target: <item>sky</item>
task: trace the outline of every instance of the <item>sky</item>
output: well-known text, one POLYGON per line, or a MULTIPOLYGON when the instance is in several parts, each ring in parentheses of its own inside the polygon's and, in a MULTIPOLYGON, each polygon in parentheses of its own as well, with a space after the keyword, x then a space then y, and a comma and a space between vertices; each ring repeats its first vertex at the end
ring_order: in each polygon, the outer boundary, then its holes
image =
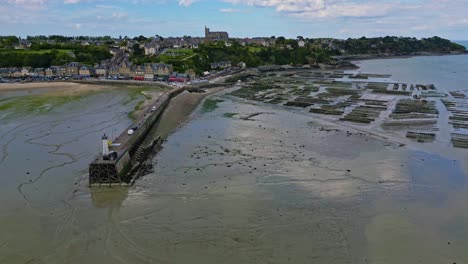
POLYGON ((290 0, 111 0, 0 0, 0 35, 14 35, 18 36, 59 34, 68 36, 85 35, 96 36, 103 35, 132 37, 141 35, 148 36, 160 35, 164 37, 189 35, 194 36, 203 36, 205 24, 213 31, 227 31, 231 37, 259 37, 282 36, 293 38, 300 36, 313 38, 324 37, 345 38, 352 37, 401 36, 422 37, 439 36, 453 40, 468 40, 468 0, 290 0))

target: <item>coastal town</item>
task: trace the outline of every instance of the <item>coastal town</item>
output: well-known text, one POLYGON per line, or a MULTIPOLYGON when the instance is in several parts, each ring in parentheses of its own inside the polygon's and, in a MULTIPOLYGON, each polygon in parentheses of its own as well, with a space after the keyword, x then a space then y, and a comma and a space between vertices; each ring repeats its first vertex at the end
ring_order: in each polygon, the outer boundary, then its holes
POLYGON ((213 31, 205 26, 204 37, 192 37, 188 36, 164 38, 158 35, 148 38, 141 36, 132 38, 119 36, 118 38, 100 37, 29 36, 25 38, 10 36, 0 38, 0 82, 15 82, 88 79, 92 78, 118 80, 154 81, 187 83, 194 79, 230 69, 280 64, 303 65, 307 64, 317 68, 326 65, 340 66, 344 58, 357 56, 380 56, 413 55, 429 53, 456 53, 465 52, 464 47, 437 37, 419 40, 414 38, 391 37, 368 39, 354 39, 342 40, 329 38, 315 39, 307 39, 301 36, 294 39, 287 39, 282 37, 230 38, 229 33, 213 31))
MULTIPOLYGON (((102 78, 114 80, 162 81, 171 82, 180 82, 185 83, 195 78, 195 73, 191 68, 185 72, 176 72, 171 64, 159 63, 152 63, 136 64, 131 62, 129 58, 138 48, 144 51, 144 55, 149 57, 163 55, 172 57, 176 57, 184 53, 180 51, 195 49, 202 43, 222 41, 229 45, 229 36, 227 32, 210 32, 210 28, 205 28, 205 38, 195 38, 187 37, 177 38, 173 37, 165 39, 159 36, 148 39, 144 42, 140 39, 131 39, 127 37, 115 39, 107 38, 71 38, 67 42, 84 46, 94 45, 97 46, 106 46, 112 56, 112 59, 103 60, 99 63, 94 65, 87 65, 83 63, 72 61, 63 65, 55 65, 45 68, 34 68, 30 66, 20 67, 6 67, 0 68, 0 82, 36 81, 47 80, 77 80, 93 78, 102 78)), ((30 50, 32 42, 26 39, 18 38, 18 42, 12 46, 16 50, 30 50)), ((231 61, 212 62, 210 65, 211 70, 223 70, 231 67, 231 61)), ((269 46, 268 40, 250 39, 244 39, 245 43, 264 43, 269 46)), ((50 38, 42 38, 44 43, 52 45, 60 43, 52 37, 50 38)), ((67 54, 71 60, 77 57, 71 50, 67 54)), ((210 73, 205 71, 204 76, 210 73)))

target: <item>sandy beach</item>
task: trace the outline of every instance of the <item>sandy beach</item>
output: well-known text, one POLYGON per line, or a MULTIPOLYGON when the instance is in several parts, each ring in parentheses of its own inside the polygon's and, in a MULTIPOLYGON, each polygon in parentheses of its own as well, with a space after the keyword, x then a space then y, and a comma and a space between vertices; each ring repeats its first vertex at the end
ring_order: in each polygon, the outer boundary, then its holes
POLYGON ((33 82, 29 83, 4 83, 0 84, 0 93, 3 92, 32 90, 43 89, 48 91, 44 91, 49 95, 64 96, 77 95, 90 92, 99 92, 108 89, 114 89, 114 87, 110 85, 99 85, 83 84, 71 82, 33 82))

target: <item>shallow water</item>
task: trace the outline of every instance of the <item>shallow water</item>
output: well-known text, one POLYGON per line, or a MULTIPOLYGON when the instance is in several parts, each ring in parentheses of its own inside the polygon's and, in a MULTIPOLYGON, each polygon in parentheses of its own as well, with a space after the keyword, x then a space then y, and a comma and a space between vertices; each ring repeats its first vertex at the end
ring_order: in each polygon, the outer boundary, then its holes
MULTIPOLYGON (((137 102, 127 103, 127 92, 115 90, 92 95, 63 105, 46 114, 3 120, 0 127, 0 198, 0 263, 419 263, 468 263, 468 192, 466 183, 468 152, 447 147, 433 148, 403 147, 396 143, 322 121, 307 115, 218 95, 213 98, 223 100, 214 111, 205 113, 199 109, 190 117, 190 121, 171 134, 158 155, 153 159, 154 171, 140 179, 131 188, 89 189, 86 175, 87 165, 99 151, 98 141, 103 132, 117 134, 130 124, 127 114, 137 102), (254 117, 243 119, 253 113, 262 113, 254 117)), ((176 111, 161 123, 174 128, 178 123, 172 119, 185 115, 186 111, 176 111)), ((167 128, 157 132, 166 136, 167 128)))
POLYGON ((391 79, 401 82, 405 82, 425 84, 434 84, 438 89, 450 91, 464 90, 468 90, 466 71, 468 73, 468 54, 465 55, 441 56, 423 56, 408 58, 380 59, 359 61, 355 63, 361 68, 357 71, 376 73, 387 73, 392 75, 391 79))

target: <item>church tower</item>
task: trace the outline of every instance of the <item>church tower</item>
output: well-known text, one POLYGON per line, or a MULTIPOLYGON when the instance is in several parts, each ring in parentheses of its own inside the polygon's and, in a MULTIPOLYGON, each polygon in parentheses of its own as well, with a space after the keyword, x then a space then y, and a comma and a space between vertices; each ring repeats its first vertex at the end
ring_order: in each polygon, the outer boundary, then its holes
POLYGON ((210 29, 205 26, 205 38, 208 38, 210 30, 210 29))

